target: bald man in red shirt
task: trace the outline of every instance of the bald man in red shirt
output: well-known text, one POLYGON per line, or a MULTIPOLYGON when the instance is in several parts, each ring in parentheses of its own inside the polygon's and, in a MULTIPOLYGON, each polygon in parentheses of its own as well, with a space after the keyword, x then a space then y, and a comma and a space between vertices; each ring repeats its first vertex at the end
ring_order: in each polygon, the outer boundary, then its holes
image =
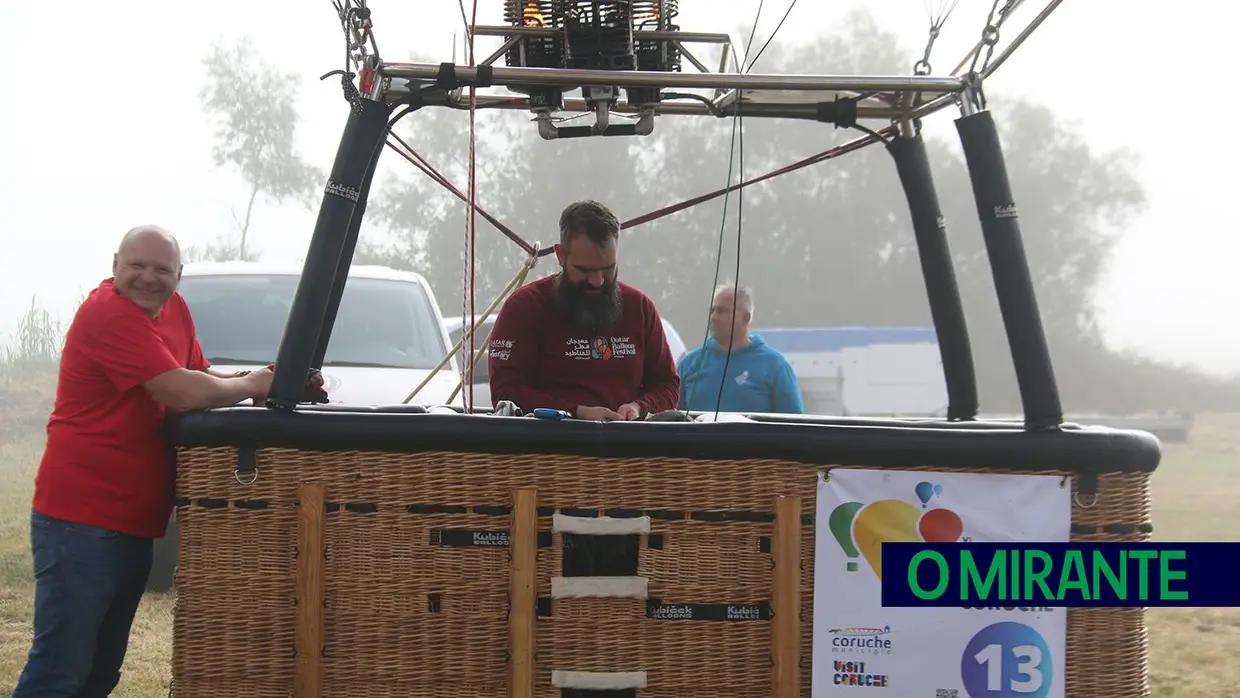
POLYGON ((152 563, 153 539, 163 536, 171 514, 174 479, 172 454, 162 432, 167 412, 230 405, 249 398, 265 399, 273 374, 268 368, 241 376, 216 374, 202 355, 188 307, 176 290, 181 274, 180 249, 174 237, 160 227, 143 226, 127 232, 114 257, 113 274, 90 293, 79 308, 67 334, 61 358, 55 404, 47 428, 47 445, 36 476, 31 521, 31 539, 35 578, 34 639, 12 698, 55 696, 90 698, 108 696, 118 683, 131 628, 152 563))
POLYGON ((617 280, 619 221, 605 205, 594 201, 580 201, 565 208, 560 219, 560 241, 555 248, 562 272, 519 288, 503 305, 492 330, 488 356, 492 402, 507 400, 527 412, 540 408, 560 409, 578 419, 599 421, 636 420, 653 413, 676 409, 679 398, 679 377, 655 302, 639 290, 617 280))

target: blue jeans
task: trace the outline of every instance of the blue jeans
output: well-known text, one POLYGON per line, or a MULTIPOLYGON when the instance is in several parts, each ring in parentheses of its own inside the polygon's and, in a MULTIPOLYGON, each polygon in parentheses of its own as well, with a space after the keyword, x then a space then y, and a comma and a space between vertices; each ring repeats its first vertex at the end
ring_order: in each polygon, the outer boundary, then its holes
POLYGON ((31 535, 35 582, 33 642, 12 698, 102 698, 110 695, 119 680, 133 622, 152 563, 152 539, 137 537, 100 528, 63 521, 32 512, 31 535))

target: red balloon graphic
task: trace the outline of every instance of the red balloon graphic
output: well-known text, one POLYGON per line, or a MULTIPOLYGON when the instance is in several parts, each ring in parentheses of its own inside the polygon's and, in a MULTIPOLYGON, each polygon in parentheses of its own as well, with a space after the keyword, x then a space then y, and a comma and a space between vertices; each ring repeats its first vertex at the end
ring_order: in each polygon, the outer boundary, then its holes
POLYGON ((927 511, 920 519, 918 525, 920 534, 925 542, 934 543, 943 543, 956 542, 963 533, 963 524, 959 516, 949 509, 939 508, 927 511))

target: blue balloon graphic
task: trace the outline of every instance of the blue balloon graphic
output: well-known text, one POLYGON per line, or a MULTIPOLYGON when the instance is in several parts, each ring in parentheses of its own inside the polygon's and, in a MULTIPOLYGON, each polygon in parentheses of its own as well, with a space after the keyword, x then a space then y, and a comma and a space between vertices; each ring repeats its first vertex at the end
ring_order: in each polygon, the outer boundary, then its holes
POLYGON ((924 481, 917 484, 915 489, 916 494, 922 503, 924 508, 934 493, 934 484, 924 481))
POLYGON ((1042 636, 1033 627, 1015 622, 999 622, 982 629, 968 642, 961 659, 961 676, 965 691, 970 698, 1045 698, 1050 692, 1054 676, 1054 667, 1049 647, 1042 636))
POLYGON ((934 493, 936 496, 941 495, 943 491, 943 487, 939 484, 935 484, 933 489, 934 493))

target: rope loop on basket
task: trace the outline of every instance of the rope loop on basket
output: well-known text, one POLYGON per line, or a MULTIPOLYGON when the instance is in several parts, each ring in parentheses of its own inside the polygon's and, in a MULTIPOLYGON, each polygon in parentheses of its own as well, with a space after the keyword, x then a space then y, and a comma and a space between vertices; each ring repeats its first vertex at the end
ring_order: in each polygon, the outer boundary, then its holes
POLYGON ((1091 471, 1087 471, 1078 474, 1077 490, 1073 495, 1073 503, 1078 507, 1082 509, 1088 509, 1092 508, 1097 504, 1098 496, 1099 476, 1097 472, 1091 471), (1090 498, 1088 504, 1084 503, 1081 498, 1082 493, 1090 498))
POLYGON ((241 470, 239 469, 234 470, 234 478, 237 483, 244 486, 249 486, 254 484, 258 477, 258 469, 257 467, 252 470, 253 475, 248 482, 241 479, 241 470))

